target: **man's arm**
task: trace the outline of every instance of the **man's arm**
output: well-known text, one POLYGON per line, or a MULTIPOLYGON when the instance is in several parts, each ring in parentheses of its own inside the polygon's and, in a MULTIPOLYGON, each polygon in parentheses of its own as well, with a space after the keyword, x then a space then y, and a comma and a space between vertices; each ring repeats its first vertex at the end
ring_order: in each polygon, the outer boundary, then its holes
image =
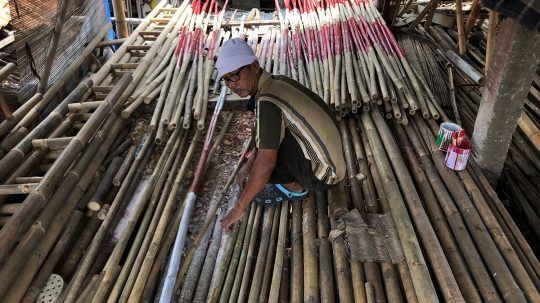
POLYGON ((246 185, 240 197, 238 202, 223 220, 221 224, 226 233, 231 225, 243 216, 248 205, 255 197, 258 193, 267 183, 276 164, 277 156, 277 150, 271 149, 259 149, 246 185))
POLYGON ((238 185, 242 188, 243 188, 243 181, 245 177, 249 175, 253 167, 255 160, 257 156, 257 149, 253 148, 250 154, 246 163, 239 172, 236 177, 236 181, 238 185))

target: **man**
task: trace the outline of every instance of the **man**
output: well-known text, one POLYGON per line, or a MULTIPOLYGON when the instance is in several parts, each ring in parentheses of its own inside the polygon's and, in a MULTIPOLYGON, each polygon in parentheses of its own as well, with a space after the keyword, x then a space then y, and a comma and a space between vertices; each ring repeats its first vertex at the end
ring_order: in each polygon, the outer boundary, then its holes
POLYGON ((222 225, 225 231, 236 221, 242 217, 248 205, 253 201, 259 204, 268 205, 287 200, 295 200, 304 198, 309 190, 320 191, 327 190, 345 177, 345 165, 338 123, 326 103, 315 93, 288 77, 273 75, 261 69, 257 58, 246 42, 239 38, 226 41, 219 52, 216 64, 219 79, 240 97, 252 96, 247 107, 255 112, 256 118, 254 129, 255 148, 237 178, 237 182, 241 185, 245 175, 249 176, 238 202, 223 220, 222 225))

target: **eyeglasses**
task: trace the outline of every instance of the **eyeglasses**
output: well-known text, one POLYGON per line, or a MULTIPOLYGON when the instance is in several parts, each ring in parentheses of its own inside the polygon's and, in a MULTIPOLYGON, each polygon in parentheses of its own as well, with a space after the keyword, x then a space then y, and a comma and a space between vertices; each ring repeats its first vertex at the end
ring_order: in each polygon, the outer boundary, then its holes
POLYGON ((242 70, 249 65, 245 65, 241 67, 240 67, 238 71, 235 73, 227 77, 222 77, 220 81, 220 84, 224 86, 228 85, 229 82, 236 82, 240 80, 240 76, 239 75, 242 70))

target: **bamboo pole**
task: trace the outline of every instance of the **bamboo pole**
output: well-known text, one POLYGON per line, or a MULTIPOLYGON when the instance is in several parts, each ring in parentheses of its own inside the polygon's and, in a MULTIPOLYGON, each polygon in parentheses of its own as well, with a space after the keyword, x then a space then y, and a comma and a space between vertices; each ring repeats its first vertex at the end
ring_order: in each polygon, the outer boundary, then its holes
POLYGON ((192 302, 200 303, 205 302, 209 287, 210 287, 210 282, 215 264, 217 254, 220 244, 222 230, 220 220, 224 217, 224 213, 220 213, 217 218, 216 222, 216 226, 213 233, 210 246, 208 249, 203 268, 202 268, 197 286, 194 297, 192 302))
POLYGON ((477 0, 474 0, 472 4, 471 5, 471 11, 467 20, 466 25, 465 23, 464 36, 466 38, 468 38, 471 30, 479 16, 478 15, 480 11, 482 8, 481 1, 477 0))
MULTIPOLYGON (((0 136, 3 136, 9 129, 17 124, 32 108, 42 100, 43 96, 42 94, 36 94, 26 102, 19 107, 16 111, 12 113, 12 117, 7 119, 7 115, 5 120, 0 123, 0 136)), ((5 154, 5 150, 1 153, 5 154)), ((25 128, 24 126, 20 128, 25 128)), ((17 129, 13 131, 18 131, 17 129)))
POLYGON ((118 35, 119 38, 128 38, 129 35, 127 27, 126 17, 124 11, 125 11, 124 2, 120 0, 112 0, 113 9, 115 18, 116 18, 116 28, 118 35))
POLYGON ((456 0, 456 20, 458 32, 458 42, 459 52, 461 55, 465 55, 466 51, 466 39, 464 26, 463 19, 463 13, 462 0, 456 0))
POLYGON ((118 157, 114 158, 114 159, 104 175, 102 180, 96 191, 90 200, 87 205, 88 209, 92 211, 99 211, 112 186, 113 186, 112 181, 115 175, 122 164, 124 158, 118 157))
POLYGON ((112 182, 114 186, 121 186, 132 164, 135 159, 135 155, 137 151, 137 146, 133 145, 132 145, 127 153, 126 157, 125 157, 124 161, 118 170, 117 174, 113 178, 112 182))
POLYGON ((320 284, 320 299, 321 303, 330 303, 334 302, 334 273, 331 254, 331 244, 328 239, 328 235, 330 228, 328 217, 327 196, 321 192, 316 192, 317 215, 317 235, 321 240, 319 247, 319 254, 320 284))
POLYGON ((523 132, 527 137, 536 149, 538 151, 540 151, 540 131, 530 118, 525 112, 522 112, 520 117, 518 120, 518 126, 523 132))
MULTIPOLYGON (((319 297, 318 293, 319 285, 318 281, 317 250, 315 242, 316 234, 315 205, 315 197, 313 193, 310 193, 306 199, 304 204, 303 223, 302 230, 303 228, 304 254, 303 258, 304 260, 304 302, 319 302, 319 297)), ((283 259, 277 257, 277 260, 283 259)), ((270 303, 278 301, 270 301, 270 303)), ((282 218, 282 221, 287 221, 282 218)))

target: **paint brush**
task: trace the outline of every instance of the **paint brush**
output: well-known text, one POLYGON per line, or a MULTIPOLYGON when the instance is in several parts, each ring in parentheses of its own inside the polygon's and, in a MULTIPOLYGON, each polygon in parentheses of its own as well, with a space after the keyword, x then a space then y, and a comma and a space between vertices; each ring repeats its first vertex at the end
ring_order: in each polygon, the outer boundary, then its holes
POLYGON ((466 130, 462 129, 459 132, 458 136, 457 134, 457 147, 461 147, 462 142, 465 136, 465 131, 466 130))

